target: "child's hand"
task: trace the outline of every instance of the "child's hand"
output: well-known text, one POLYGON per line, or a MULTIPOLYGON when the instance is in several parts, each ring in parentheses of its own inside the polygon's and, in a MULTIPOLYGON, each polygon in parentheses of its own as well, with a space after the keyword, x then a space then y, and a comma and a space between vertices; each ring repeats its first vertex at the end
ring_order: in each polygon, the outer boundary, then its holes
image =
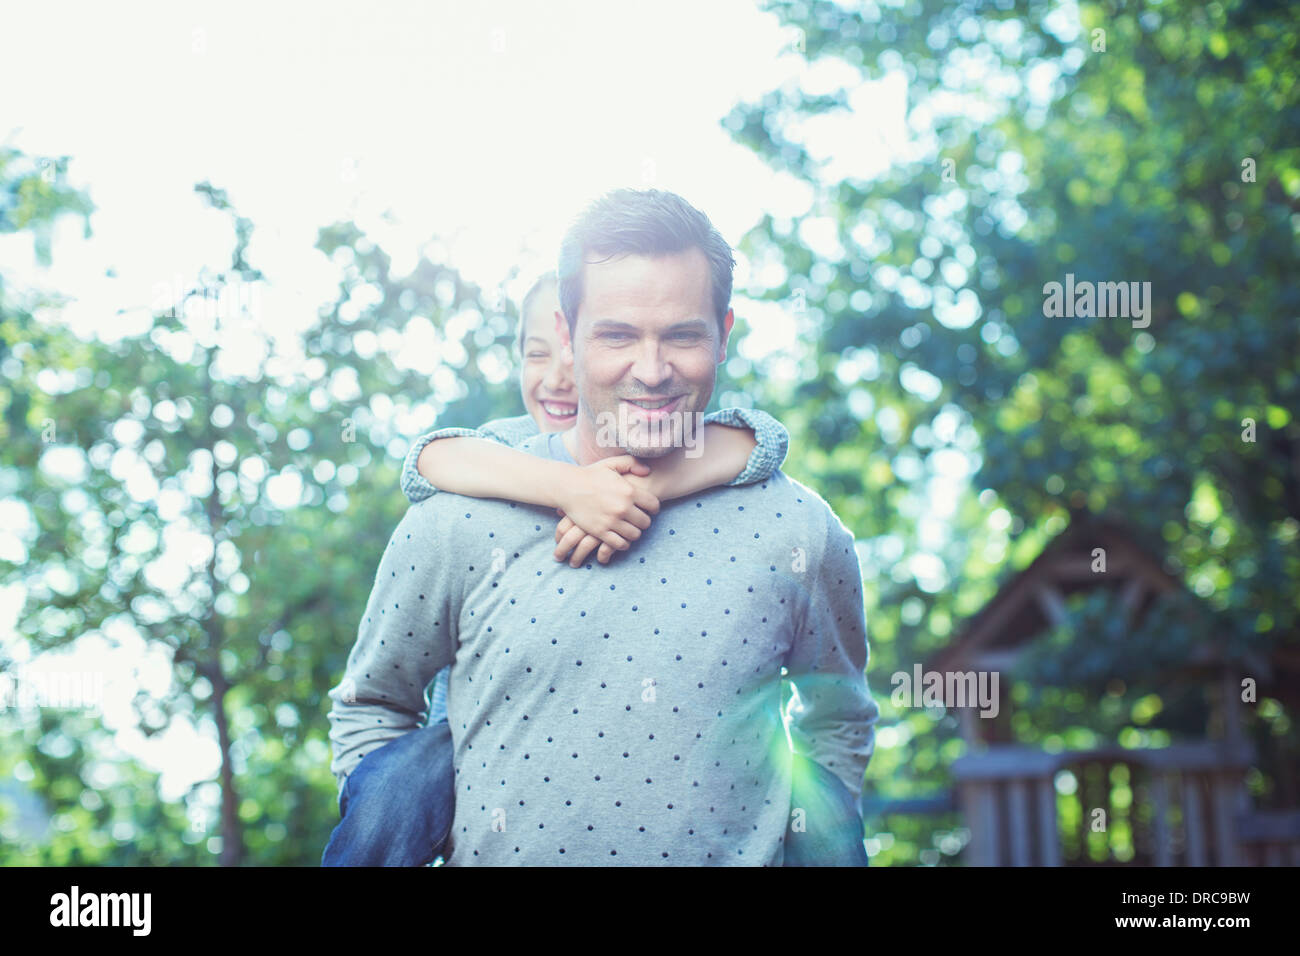
POLYGON ((570 565, 575 568, 579 567, 590 554, 592 550, 598 547, 597 559, 600 564, 607 564, 615 553, 613 548, 589 534, 573 523, 571 518, 564 516, 557 526, 556 534, 557 546, 555 553, 556 560, 564 560, 564 556, 572 549, 576 549, 570 559, 570 565))
MULTIPOLYGON (((597 559, 600 564, 608 564, 612 558, 615 549, 580 528, 560 509, 556 511, 563 517, 557 526, 555 535, 557 546, 555 553, 556 560, 564 560, 566 554, 573 551, 570 561, 571 566, 575 568, 580 567, 593 550, 598 548, 597 559)), ((621 476, 635 488, 645 491, 654 496, 653 483, 659 461, 649 477, 632 473, 625 473, 621 476)))
MULTIPOLYGON (((641 482, 632 482, 629 478, 644 478, 651 470, 630 455, 619 455, 577 469, 577 478, 556 493, 560 504, 557 513, 572 520, 573 528, 557 536, 561 543, 556 550, 556 560, 562 560, 571 549, 585 546, 583 538, 589 535, 613 550, 626 550, 651 523, 650 515, 658 514, 660 502, 641 482), (563 547, 565 535, 571 539, 568 547, 563 547)), ((580 555, 584 558, 593 549, 587 545, 580 555)), ((575 568, 581 564, 581 560, 571 563, 575 568)))

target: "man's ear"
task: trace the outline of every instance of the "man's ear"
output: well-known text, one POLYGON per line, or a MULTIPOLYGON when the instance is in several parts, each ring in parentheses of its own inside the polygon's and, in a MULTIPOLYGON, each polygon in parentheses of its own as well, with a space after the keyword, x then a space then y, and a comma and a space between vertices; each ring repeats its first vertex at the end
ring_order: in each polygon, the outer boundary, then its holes
POLYGON ((560 341, 564 360, 572 365, 574 359, 571 338, 567 322, 562 311, 556 309, 555 313, 556 331, 560 341))
POLYGON ((734 324, 734 310, 729 309, 724 317, 722 328, 722 333, 718 351, 717 364, 721 365, 726 361, 729 336, 734 324))

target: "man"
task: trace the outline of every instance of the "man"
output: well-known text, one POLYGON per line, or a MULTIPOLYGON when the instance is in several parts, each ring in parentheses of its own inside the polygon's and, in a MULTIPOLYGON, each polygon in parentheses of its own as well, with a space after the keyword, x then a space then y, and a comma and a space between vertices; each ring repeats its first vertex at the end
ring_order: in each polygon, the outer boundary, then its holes
MULTIPOLYGON (((343 682, 330 693, 334 772, 343 780, 367 754, 419 726, 425 685, 443 666, 451 665, 447 705, 454 750, 456 793, 448 864, 781 865, 787 839, 830 818, 840 822, 859 794, 878 712, 863 678, 867 655, 858 564, 849 532, 816 494, 779 472, 759 486, 720 487, 666 504, 633 552, 602 568, 567 569, 552 560, 551 513, 544 508, 440 494, 410 508, 385 551, 343 682), (802 708, 792 715, 790 736, 808 766, 807 806, 791 806, 792 765, 780 709, 782 667, 798 689, 802 708)), ((619 190, 593 203, 566 234, 560 253, 561 338, 572 359, 579 391, 577 420, 571 430, 538 435, 519 447, 535 454, 585 465, 621 453, 653 458, 675 452, 709 402, 732 324, 732 252, 703 214, 670 192, 619 190)))
MULTIPOLYGON (((556 560, 564 560, 569 546, 577 543, 568 563, 577 570, 594 549, 599 563, 608 564, 618 542, 587 537, 574 518, 596 530, 612 513, 594 516, 582 502, 593 490, 593 475, 611 482, 647 507, 636 527, 648 527, 660 501, 698 494, 718 484, 744 485, 769 480, 785 458, 789 437, 781 424, 759 409, 723 408, 706 417, 698 458, 677 454, 657 458, 639 485, 651 498, 640 497, 635 480, 614 470, 636 460, 628 456, 609 457, 585 468, 552 461, 549 478, 534 455, 510 447, 542 432, 565 430, 576 421, 577 397, 571 354, 566 359, 556 315, 560 314, 558 282, 553 271, 537 280, 523 298, 518 339, 521 396, 528 415, 491 421, 479 429, 441 428, 415 441, 403 468, 402 489, 413 504, 444 490, 467 496, 577 509, 566 514, 557 532, 556 560)), ((322 866, 421 866, 438 857, 451 829, 455 803, 452 738, 445 705, 448 668, 443 669, 432 687, 426 727, 405 734, 368 753, 339 790, 340 819, 322 854, 322 866)), ((827 826, 791 836, 785 866, 826 865, 861 855, 861 830, 845 812, 823 814, 827 826)), ((624 521, 637 516, 619 513, 624 521)))

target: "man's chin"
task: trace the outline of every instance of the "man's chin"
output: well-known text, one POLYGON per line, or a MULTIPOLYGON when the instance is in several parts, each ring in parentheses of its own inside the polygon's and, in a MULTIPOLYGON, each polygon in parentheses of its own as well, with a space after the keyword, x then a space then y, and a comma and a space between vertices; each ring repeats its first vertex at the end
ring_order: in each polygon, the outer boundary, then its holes
POLYGON ((623 448, 626 453, 638 458, 651 459, 657 459, 671 454, 674 450, 673 446, 661 445, 654 445, 642 446, 629 444, 623 448))
POLYGON ((623 448, 635 457, 651 459, 667 456, 683 444, 680 429, 667 424, 661 428, 653 428, 637 427, 629 429, 624 436, 623 448))
POLYGON ((596 417, 596 440, 598 445, 617 447, 620 452, 647 459, 662 458, 689 444, 693 444, 699 430, 695 420, 685 418, 696 413, 676 411, 661 418, 646 420, 638 416, 628 417, 624 406, 617 411, 604 412, 596 417), (686 431, 691 432, 692 441, 687 443, 686 431))

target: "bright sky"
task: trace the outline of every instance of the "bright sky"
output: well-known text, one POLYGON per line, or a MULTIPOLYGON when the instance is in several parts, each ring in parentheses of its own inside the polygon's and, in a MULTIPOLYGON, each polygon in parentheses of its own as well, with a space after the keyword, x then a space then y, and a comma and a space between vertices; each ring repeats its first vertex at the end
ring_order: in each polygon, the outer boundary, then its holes
MULTIPOLYGON (((106 313, 152 304, 160 286, 177 285, 227 257, 231 239, 220 215, 203 212, 191 187, 204 178, 227 190, 240 211, 258 226, 253 258, 272 280, 264 306, 270 322, 295 325, 330 295, 334 274, 312 248, 317 228, 337 219, 355 219, 402 263, 412 265, 416 249, 434 234, 447 239, 449 259, 473 279, 494 286, 516 260, 525 263, 524 278, 549 266, 563 227, 588 198, 615 186, 656 185, 675 190, 699 205, 734 244, 765 210, 788 217, 808 210, 808 187, 768 170, 751 151, 733 143, 718 123, 731 107, 790 80, 825 86, 845 76, 829 65, 810 70, 792 52, 793 34, 747 0, 567 3, 139 3, 127 8, 88 3, 23 5, 5 13, 10 42, 0 63, 0 81, 12 94, 0 115, 0 134, 30 153, 72 156, 68 180, 89 190, 98 207, 92 242, 81 242, 71 222, 52 269, 38 280, 78 297, 64 315, 76 328, 103 328, 106 313)), ((870 176, 886 161, 878 129, 901 128, 901 96, 882 97, 868 89, 850 127, 818 131, 840 164, 870 176)), ((0 266, 20 266, 22 249, 1 248, 0 266)))
MULTIPOLYGON (((656 0, 652 2, 274 3, 225 0, 219 3, 142 2, 125 5, 47 2, 11 6, 4 13, 4 55, 0 57, 0 138, 32 155, 71 156, 67 178, 97 203, 90 241, 71 220, 57 238, 51 270, 35 270, 25 238, 0 240, 0 269, 8 277, 73 297, 62 316, 76 328, 110 336, 140 329, 159 293, 227 263, 232 239, 224 217, 203 210, 192 186, 205 178, 224 190, 257 228, 251 259, 269 276, 260 307, 273 333, 303 326, 336 292, 337 272, 312 246, 320 226, 351 218, 408 268, 432 235, 446 239, 446 258, 477 282, 493 287, 515 262, 523 262, 524 281, 550 265, 561 232, 585 200, 612 187, 654 185, 677 191, 703 209, 733 245, 764 212, 791 218, 809 209, 811 189, 769 169, 719 125, 732 106, 793 80, 813 92, 829 92, 847 79, 843 63, 809 67, 792 52, 794 36, 747 0, 656 0)), ((219 757, 211 727, 198 731, 184 723, 148 742, 137 733, 126 701, 138 685, 166 693, 167 661, 142 661, 144 647, 124 636, 120 652, 94 637, 59 667, 109 672, 103 711, 121 746, 164 774, 168 797, 215 773, 219 757)), ((813 152, 832 161, 836 176, 873 177, 903 145, 903 83, 895 76, 855 91, 852 112, 805 130, 813 152)), ((774 350, 791 341, 795 327, 779 307, 741 307, 737 310, 774 350)), ((11 632, 16 592, 0 597, 0 639, 11 632)), ((741 260, 736 286, 748 284, 747 264, 741 260)), ((815 249, 821 241, 812 227, 802 235, 815 249)))

